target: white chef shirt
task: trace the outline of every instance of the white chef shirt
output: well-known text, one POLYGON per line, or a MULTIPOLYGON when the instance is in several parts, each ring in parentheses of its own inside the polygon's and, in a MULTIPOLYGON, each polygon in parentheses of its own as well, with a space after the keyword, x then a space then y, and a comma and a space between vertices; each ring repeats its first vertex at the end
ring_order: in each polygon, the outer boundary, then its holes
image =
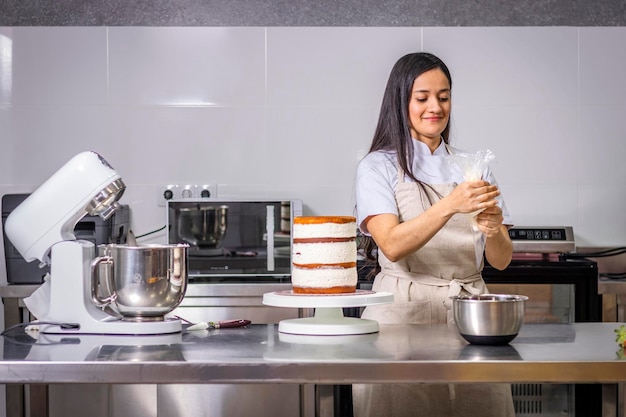
MULTIPOLYGON (((361 222, 369 216, 386 213, 398 215, 398 210, 395 198, 395 192, 398 181, 398 165, 395 151, 377 151, 368 154, 359 162, 356 174, 356 183, 357 223, 363 233, 370 235, 361 222)), ((443 141, 433 154, 425 143, 413 139, 414 152, 413 171, 416 178, 428 184, 460 183, 464 181, 463 174, 460 168, 448 161, 448 151, 443 141)), ((498 203, 503 212, 503 224, 508 225, 513 224, 501 195, 497 197, 498 203)), ((491 184, 498 185, 488 166, 482 177, 491 184)), ((453 153, 462 152, 448 146, 453 153)), ((412 180, 405 174, 405 181, 412 180)))

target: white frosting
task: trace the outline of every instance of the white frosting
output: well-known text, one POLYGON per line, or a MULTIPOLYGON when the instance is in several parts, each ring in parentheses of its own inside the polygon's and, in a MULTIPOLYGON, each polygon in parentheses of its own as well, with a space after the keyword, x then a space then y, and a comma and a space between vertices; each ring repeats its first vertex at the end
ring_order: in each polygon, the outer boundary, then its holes
POLYGON ((331 264, 351 262, 357 262, 356 240, 346 242, 335 242, 313 243, 293 243, 292 256, 292 260, 294 264, 331 264))
POLYGON ((299 238, 332 237, 356 237, 356 222, 342 223, 332 223, 310 224, 301 224, 293 222, 293 235, 295 239, 299 238))
POLYGON ((348 268, 329 267, 323 266, 316 268, 301 268, 296 265, 353 263, 356 265, 357 258, 356 235, 356 222, 342 223, 327 222, 319 224, 305 224, 293 223, 293 233, 292 260, 293 264, 291 281, 294 287, 313 288, 321 289, 335 287, 356 287, 358 277, 356 266, 348 268), (296 242, 297 239, 306 239, 309 238, 351 238, 352 240, 344 242, 330 242, 304 243, 296 242))
POLYGON ((358 277, 356 267, 350 268, 316 268, 314 269, 300 268, 294 266, 292 272, 292 285, 296 287, 317 288, 324 288, 350 286, 356 286, 358 277))

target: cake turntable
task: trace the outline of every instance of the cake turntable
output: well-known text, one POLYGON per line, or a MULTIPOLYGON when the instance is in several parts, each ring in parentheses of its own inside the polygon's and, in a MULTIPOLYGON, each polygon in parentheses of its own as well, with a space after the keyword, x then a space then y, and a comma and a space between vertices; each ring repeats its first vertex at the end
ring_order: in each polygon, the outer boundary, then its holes
POLYGON ((263 294, 263 304, 271 306, 297 308, 315 308, 315 313, 313 317, 283 320, 279 322, 278 331, 282 333, 309 335, 350 335, 374 333, 379 331, 378 321, 351 317, 345 317, 342 309, 346 307, 356 307, 392 303, 394 294, 386 292, 377 292, 365 290, 357 290, 353 293, 316 295, 308 294, 297 294, 290 290, 263 294))

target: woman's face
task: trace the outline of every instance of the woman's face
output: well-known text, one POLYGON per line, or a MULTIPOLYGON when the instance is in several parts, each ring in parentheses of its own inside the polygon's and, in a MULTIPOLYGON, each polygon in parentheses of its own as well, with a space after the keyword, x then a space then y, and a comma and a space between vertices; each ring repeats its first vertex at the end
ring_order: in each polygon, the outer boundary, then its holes
POLYGON ((450 84, 446 76, 438 67, 423 73, 415 79, 408 108, 410 128, 412 137, 428 145, 433 152, 439 145, 441 138, 441 134, 448 124, 451 108, 451 93, 450 84))

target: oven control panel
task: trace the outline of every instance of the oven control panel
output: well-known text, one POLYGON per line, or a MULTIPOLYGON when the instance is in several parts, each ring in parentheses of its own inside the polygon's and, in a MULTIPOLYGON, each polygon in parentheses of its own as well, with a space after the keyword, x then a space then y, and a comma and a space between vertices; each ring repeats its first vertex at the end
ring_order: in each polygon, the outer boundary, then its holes
POLYGON ((572 227, 566 226, 562 226, 550 227, 546 226, 534 227, 524 227, 520 226, 509 229, 509 235, 513 244, 513 252, 520 252, 547 253, 566 253, 575 251, 575 241, 572 227))

